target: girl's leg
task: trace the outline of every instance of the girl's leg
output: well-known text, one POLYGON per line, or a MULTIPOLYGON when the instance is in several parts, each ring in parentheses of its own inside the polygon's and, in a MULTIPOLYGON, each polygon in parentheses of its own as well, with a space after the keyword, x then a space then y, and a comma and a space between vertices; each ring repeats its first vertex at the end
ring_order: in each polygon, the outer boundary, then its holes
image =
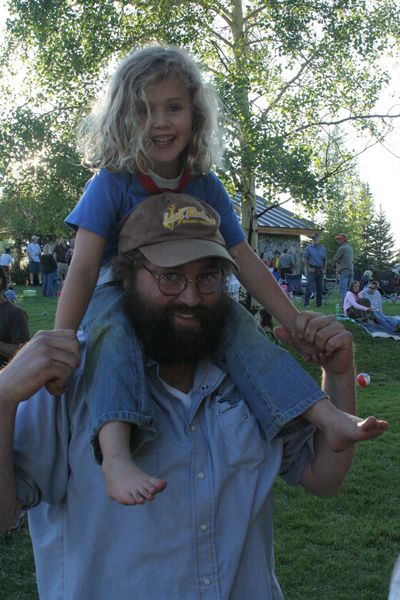
POLYGON ((108 495, 119 503, 133 505, 142 504, 147 500, 153 500, 155 495, 166 488, 166 481, 151 476, 142 471, 134 462, 130 450, 130 441, 132 424, 124 422, 110 422, 103 426, 99 433, 99 444, 103 455, 102 470, 105 478, 108 495))
POLYGON ((260 425, 268 437, 272 439, 284 425, 296 417, 303 416, 321 430, 331 450, 341 451, 358 441, 366 440, 381 434, 387 426, 386 422, 377 420, 373 417, 363 420, 337 409, 314 381, 287 352, 267 340, 265 335, 245 309, 233 301, 226 330, 225 343, 221 349, 230 374, 238 387, 245 396, 260 425))
POLYGON ((245 397, 265 434, 272 439, 286 423, 301 415, 317 402, 326 396, 315 382, 286 351, 268 340, 266 336, 253 317, 238 302, 232 301, 222 344, 219 349, 219 354, 232 378, 245 397), (282 370, 282 361, 286 368, 282 370))
POLYGON ((87 346, 86 365, 84 378, 90 413, 91 430, 90 434, 96 460, 103 465, 109 496, 122 503, 135 504, 153 497, 154 493, 162 491, 166 485, 164 481, 148 475, 136 467, 132 459, 132 454, 144 444, 149 443, 156 437, 156 426, 152 403, 146 382, 141 347, 122 308, 122 289, 117 286, 100 286, 94 293, 88 312, 84 319, 83 327, 87 332, 87 346))

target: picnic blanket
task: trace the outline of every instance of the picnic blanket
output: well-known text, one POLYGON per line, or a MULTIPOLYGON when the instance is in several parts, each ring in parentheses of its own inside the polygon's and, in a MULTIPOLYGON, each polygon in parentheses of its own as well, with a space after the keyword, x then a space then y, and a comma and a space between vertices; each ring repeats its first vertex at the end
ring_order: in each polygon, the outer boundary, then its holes
MULTIPOLYGON (((361 327, 365 330, 373 337, 387 338, 391 338, 395 340, 400 341, 400 332, 394 332, 377 324, 373 322, 360 322, 350 318, 343 315, 339 317, 339 320, 347 320, 352 322, 361 327)), ((396 318, 400 320, 400 316, 396 318)))
POLYGON ((394 332, 387 329, 375 323, 365 322, 358 322, 357 324, 361 326, 364 329, 373 337, 387 338, 391 338, 395 340, 400 341, 400 332, 394 332))

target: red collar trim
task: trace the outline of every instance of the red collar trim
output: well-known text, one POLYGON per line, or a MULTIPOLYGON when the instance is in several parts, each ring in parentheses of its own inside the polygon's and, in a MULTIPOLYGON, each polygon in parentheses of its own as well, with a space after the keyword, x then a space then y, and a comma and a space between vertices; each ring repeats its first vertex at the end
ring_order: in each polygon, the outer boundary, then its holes
POLYGON ((147 193, 151 194, 157 194, 170 191, 171 192, 179 193, 185 188, 188 183, 190 179, 190 174, 187 168, 185 168, 177 186, 175 189, 165 188, 159 188, 148 174, 141 173, 137 176, 139 181, 147 193))

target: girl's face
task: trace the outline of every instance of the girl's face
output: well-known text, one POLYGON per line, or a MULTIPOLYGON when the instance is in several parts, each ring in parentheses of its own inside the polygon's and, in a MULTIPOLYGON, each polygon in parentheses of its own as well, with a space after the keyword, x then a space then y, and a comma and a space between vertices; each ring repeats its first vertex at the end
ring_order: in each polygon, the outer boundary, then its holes
POLYGON ((353 292, 358 293, 360 289, 360 284, 358 282, 353 284, 353 292))
POLYGON ((153 161, 153 169, 160 176, 171 179, 178 176, 182 167, 182 155, 188 144, 192 134, 192 105, 190 95, 177 75, 171 75, 164 79, 148 86, 145 91, 148 104, 150 110, 149 123, 150 156, 153 161))

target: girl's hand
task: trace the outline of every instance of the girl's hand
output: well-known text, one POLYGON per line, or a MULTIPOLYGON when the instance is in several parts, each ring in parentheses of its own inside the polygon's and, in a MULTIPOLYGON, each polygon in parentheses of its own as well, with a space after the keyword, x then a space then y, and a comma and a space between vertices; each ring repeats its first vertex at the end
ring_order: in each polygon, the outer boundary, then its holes
POLYGON ((297 318, 294 331, 290 332, 284 328, 279 326, 274 329, 274 333, 282 342, 291 346, 301 354, 308 361, 312 361, 337 374, 346 372, 353 363, 353 355, 352 336, 341 324, 337 322, 334 316, 326 315, 304 311, 300 313, 297 318))

